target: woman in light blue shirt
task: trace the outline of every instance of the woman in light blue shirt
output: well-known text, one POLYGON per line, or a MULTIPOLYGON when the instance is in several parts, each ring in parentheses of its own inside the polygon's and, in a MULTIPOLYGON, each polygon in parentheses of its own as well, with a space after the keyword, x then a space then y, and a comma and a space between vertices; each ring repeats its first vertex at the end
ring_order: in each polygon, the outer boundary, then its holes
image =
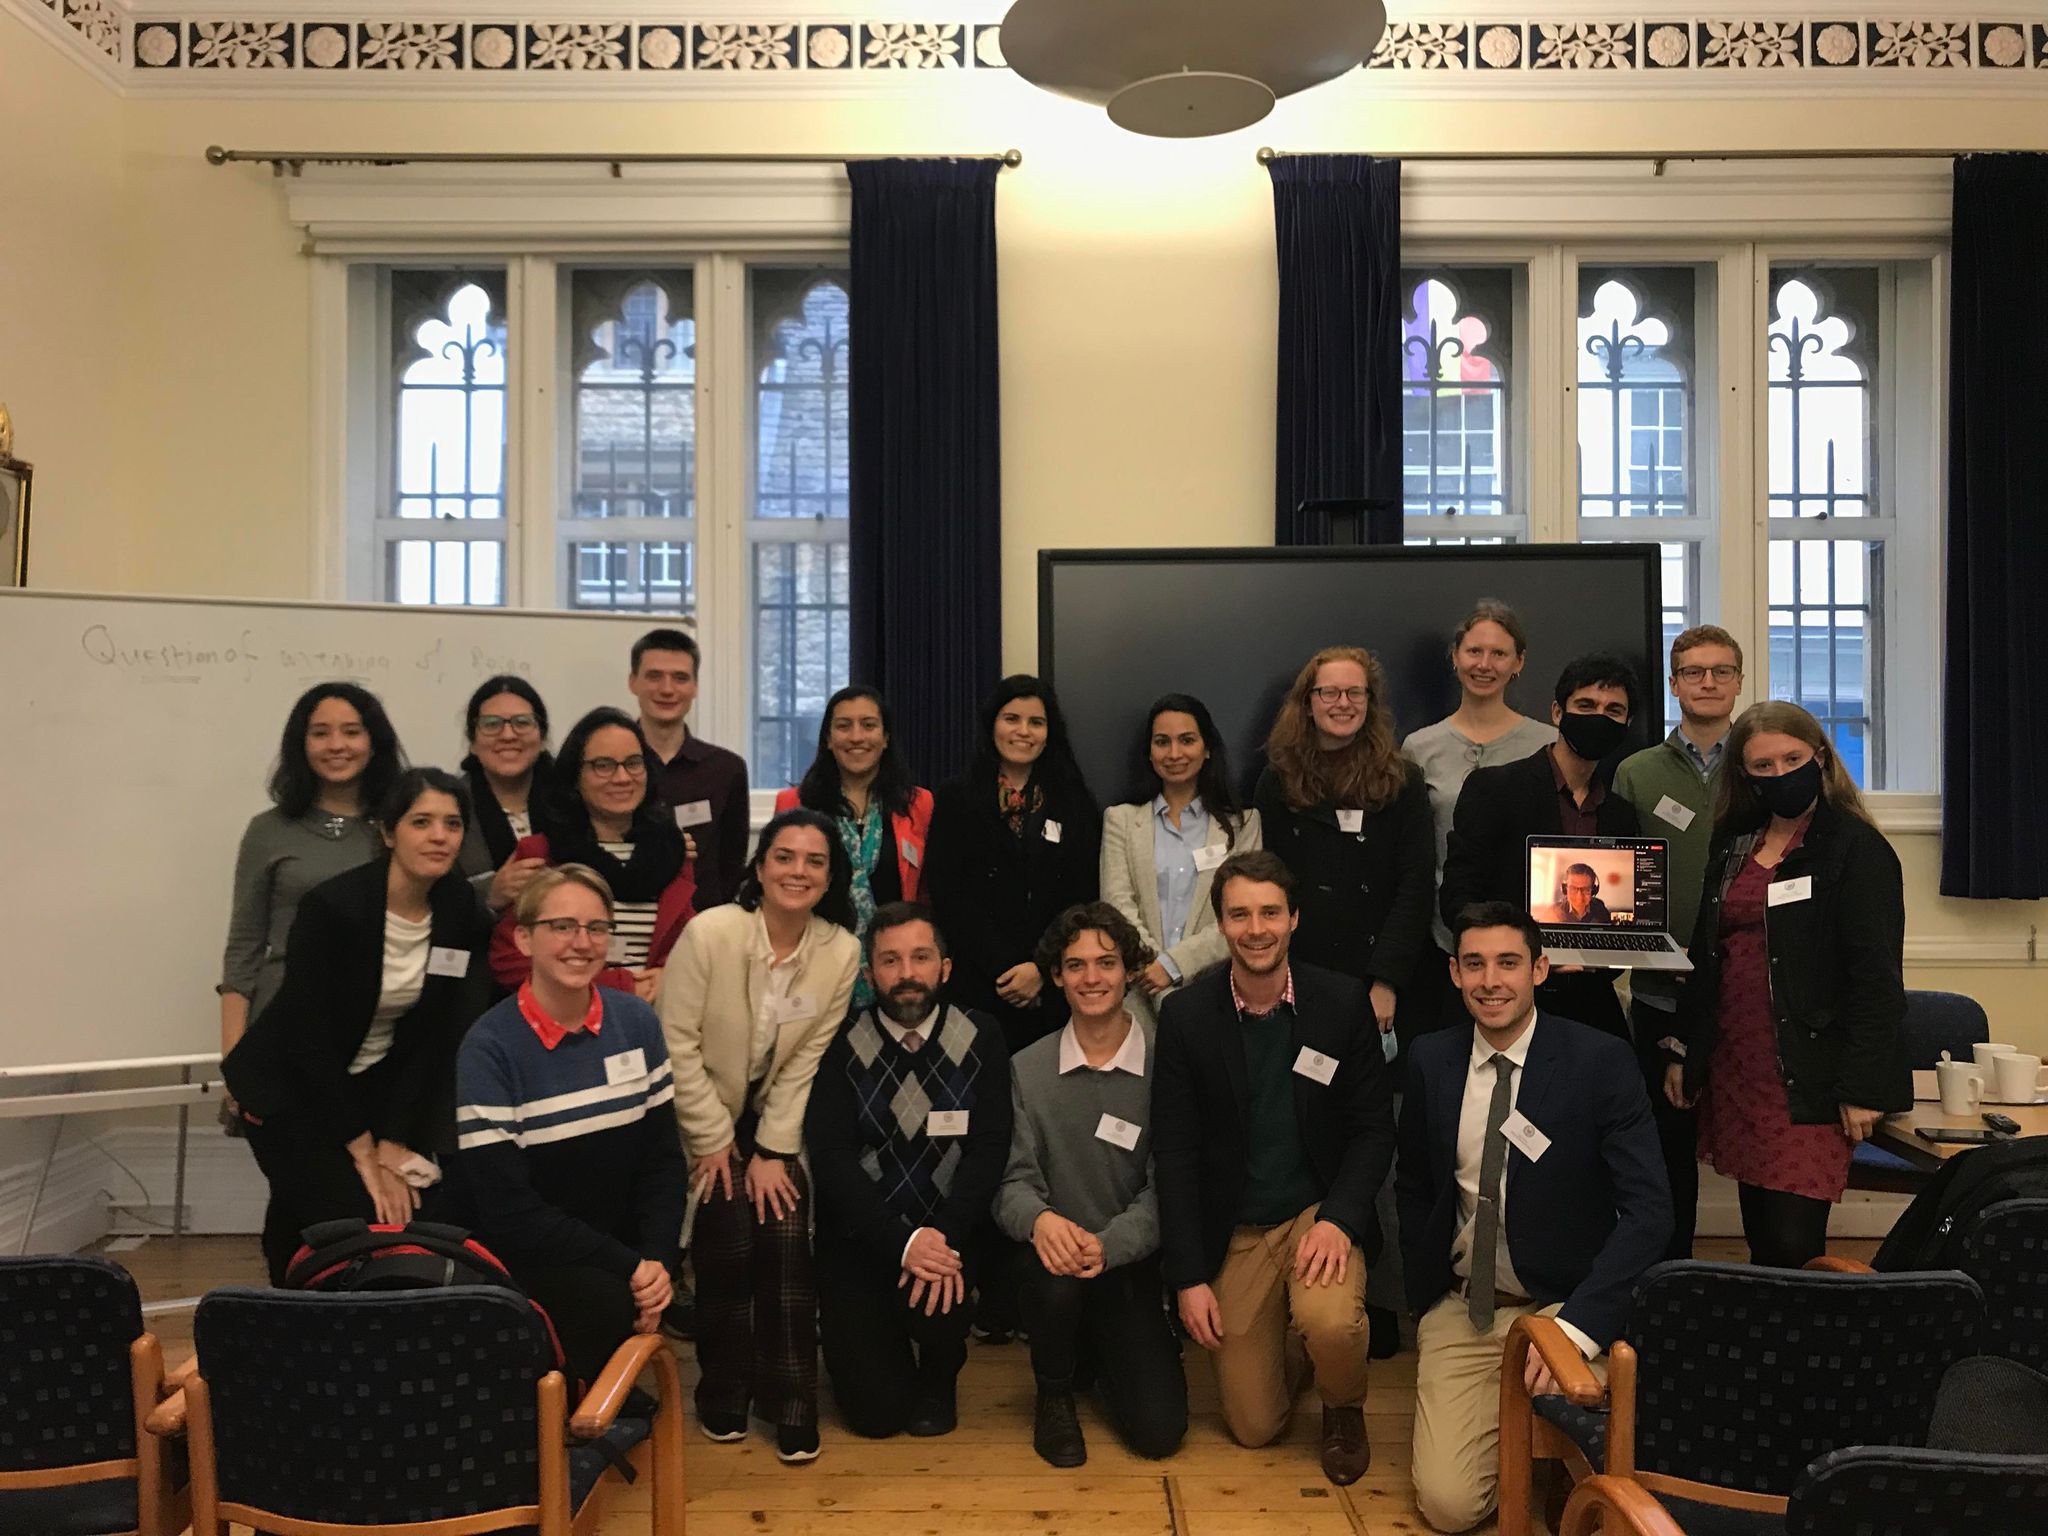
POLYGON ((1157 956, 1135 980, 1146 996, 1155 997, 1226 957, 1227 951, 1208 902, 1212 871, 1231 853, 1261 847, 1258 812, 1240 808, 1230 789, 1223 742, 1205 705, 1190 695, 1169 693, 1152 704, 1138 750, 1137 792, 1150 797, 1110 807, 1105 814, 1101 856, 1101 895, 1137 927, 1157 956))

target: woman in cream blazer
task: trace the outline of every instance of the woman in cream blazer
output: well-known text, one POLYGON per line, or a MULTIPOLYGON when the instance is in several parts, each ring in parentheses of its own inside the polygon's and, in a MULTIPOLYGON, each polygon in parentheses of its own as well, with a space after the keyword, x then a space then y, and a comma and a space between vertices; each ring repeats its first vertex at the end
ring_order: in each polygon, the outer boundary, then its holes
POLYGON ((778 1453, 785 1462, 808 1461, 818 1455, 815 1296, 809 1248, 808 1182, 799 1160, 803 1116, 818 1065, 847 1010, 860 960, 850 896, 851 863, 831 821, 800 808, 777 816, 765 828, 734 903, 704 912, 685 927, 668 964, 659 1006, 675 1079, 675 1106, 698 1203, 691 1243, 697 1278, 698 1415, 705 1435, 720 1442, 745 1438, 750 1411, 777 1426, 778 1453))
POLYGON ((1167 694, 1151 706, 1140 749, 1142 768, 1137 782, 1152 788, 1150 799, 1110 807, 1105 814, 1100 860, 1101 896, 1132 922, 1159 956, 1137 978, 1139 990, 1154 998, 1225 958, 1228 950, 1215 921, 1209 893, 1214 870, 1229 854, 1262 846, 1259 813, 1239 808, 1231 792, 1223 743, 1205 706, 1191 695, 1167 694))

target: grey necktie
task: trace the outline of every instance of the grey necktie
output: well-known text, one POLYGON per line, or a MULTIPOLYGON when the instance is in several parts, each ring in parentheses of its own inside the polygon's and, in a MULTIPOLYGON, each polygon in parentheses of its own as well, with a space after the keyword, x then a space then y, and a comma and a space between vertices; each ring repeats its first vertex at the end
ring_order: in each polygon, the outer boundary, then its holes
POLYGON ((909 1052, 914 1053, 921 1049, 923 1039, 917 1030, 910 1030, 905 1033, 902 1042, 904 1049, 909 1052))
POLYGON ((1500 1199, 1507 1147, 1503 1126, 1510 1110, 1515 1063, 1505 1054, 1495 1053, 1489 1062, 1497 1078, 1487 1111, 1467 1296, 1469 1317, 1476 1331, 1489 1332, 1495 1316, 1497 1253, 1500 1224, 1500 1199))

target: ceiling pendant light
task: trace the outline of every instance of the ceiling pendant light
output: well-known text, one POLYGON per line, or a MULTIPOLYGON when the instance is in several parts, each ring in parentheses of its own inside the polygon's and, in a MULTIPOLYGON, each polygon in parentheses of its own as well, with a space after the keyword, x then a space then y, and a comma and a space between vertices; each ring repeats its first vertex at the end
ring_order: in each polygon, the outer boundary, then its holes
POLYGON ((1001 33, 1004 56, 1017 74, 1041 88, 1106 108, 1111 120, 1129 131, 1160 137, 1198 137, 1230 132, 1263 120, 1277 99, 1328 81, 1364 63, 1386 26, 1383 0, 1016 0, 1005 17, 1001 33))

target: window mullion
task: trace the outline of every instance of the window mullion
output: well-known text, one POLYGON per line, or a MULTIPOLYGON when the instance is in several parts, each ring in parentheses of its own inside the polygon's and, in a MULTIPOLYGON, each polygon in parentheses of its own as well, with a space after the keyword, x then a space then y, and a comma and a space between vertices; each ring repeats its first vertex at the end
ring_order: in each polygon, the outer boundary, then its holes
POLYGON ((560 331, 557 275, 552 258, 527 256, 508 262, 507 289, 509 319, 508 472, 506 515, 511 536, 508 541, 507 598, 518 606, 544 609, 560 606, 560 581, 553 530, 559 502, 559 444, 567 425, 558 407, 557 375, 560 331))
POLYGON ((1554 244, 1532 260, 1529 275, 1530 316, 1527 377, 1529 465, 1527 505, 1532 543, 1574 542, 1578 536, 1576 337, 1578 266, 1576 255, 1554 244))
POLYGON ((751 482, 749 360, 745 261, 722 252, 702 259, 697 266, 698 356, 698 539, 697 632, 704 652, 695 726, 706 736, 751 758, 749 598, 745 520, 751 482))

